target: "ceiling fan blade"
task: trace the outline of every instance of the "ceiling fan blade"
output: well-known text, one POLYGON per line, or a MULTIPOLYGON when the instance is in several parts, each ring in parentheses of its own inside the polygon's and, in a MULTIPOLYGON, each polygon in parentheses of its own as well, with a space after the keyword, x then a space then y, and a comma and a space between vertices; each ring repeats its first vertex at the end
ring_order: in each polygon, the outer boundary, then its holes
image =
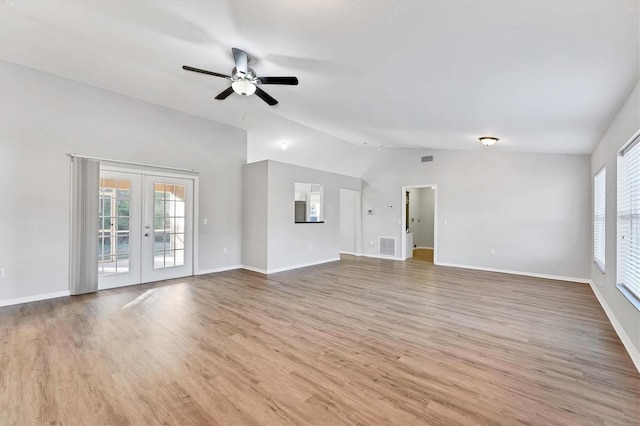
POLYGON ((232 48, 233 55, 236 66, 236 70, 244 74, 248 74, 248 58, 247 53, 240 49, 232 48))
POLYGON ((232 87, 230 87, 228 88, 216 96, 215 99, 222 100, 226 99, 229 95, 231 95, 234 91, 232 87))
POLYGON ((258 78, 261 84, 267 84, 288 85, 298 85, 298 79, 295 77, 260 77, 258 78))
POLYGON ((264 91, 258 87, 256 87, 256 89, 255 94, 268 104, 272 106, 277 104, 278 102, 277 100, 272 97, 264 91))
POLYGON ((201 73, 215 76, 227 79, 231 77, 226 75, 214 72, 196 68, 184 65, 182 68, 185 70, 201 73))

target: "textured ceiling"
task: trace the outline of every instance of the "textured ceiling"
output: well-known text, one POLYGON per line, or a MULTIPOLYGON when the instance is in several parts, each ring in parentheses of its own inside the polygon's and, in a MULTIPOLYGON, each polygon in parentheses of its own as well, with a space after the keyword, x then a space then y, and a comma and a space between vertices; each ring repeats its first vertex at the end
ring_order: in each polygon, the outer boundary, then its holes
POLYGON ((0 12, 0 58, 74 80, 250 130, 252 123, 273 118, 273 113, 356 144, 461 149, 480 149, 477 136, 492 135, 502 139, 495 149, 527 152, 590 153, 637 81, 640 70, 640 1, 188 1, 48 1, 3 0, 0 12), (262 76, 295 75, 300 79, 300 86, 262 86, 281 103, 271 108, 254 96, 247 98, 233 95, 223 102, 213 98, 229 84, 224 79, 183 71, 182 64, 228 74, 232 67, 231 46, 246 50, 253 58, 251 65, 262 76))

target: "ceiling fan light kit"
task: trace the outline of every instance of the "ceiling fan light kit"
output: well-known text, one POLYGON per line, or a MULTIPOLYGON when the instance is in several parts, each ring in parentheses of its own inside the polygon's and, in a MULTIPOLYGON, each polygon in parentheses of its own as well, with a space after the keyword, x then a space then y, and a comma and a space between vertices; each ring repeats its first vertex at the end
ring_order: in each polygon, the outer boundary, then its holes
POLYGON ((243 79, 234 81, 231 85, 235 93, 245 96, 249 96, 255 93, 256 89, 255 84, 248 80, 243 79))
POLYGON ((250 59, 246 52, 240 49, 232 48, 235 65, 231 76, 183 65, 183 69, 189 71, 211 75, 229 80, 232 82, 230 87, 226 89, 214 98, 218 100, 224 100, 234 92, 242 96, 249 96, 255 93, 259 97, 268 104, 272 106, 279 102, 257 86, 264 84, 287 85, 298 85, 298 79, 295 77, 257 77, 253 69, 247 67, 250 59))
POLYGON ((499 139, 495 137, 490 137, 484 136, 486 137, 480 137, 479 140, 485 147, 489 147, 495 144, 499 139))

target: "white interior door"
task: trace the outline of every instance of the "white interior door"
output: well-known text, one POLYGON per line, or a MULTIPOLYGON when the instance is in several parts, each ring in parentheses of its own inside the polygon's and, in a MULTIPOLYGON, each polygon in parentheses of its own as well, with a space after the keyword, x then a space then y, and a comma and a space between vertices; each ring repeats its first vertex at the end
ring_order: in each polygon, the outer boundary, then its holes
POLYGON ((189 179, 160 176, 144 176, 144 216, 142 226, 142 255, 141 282, 148 282, 193 275, 193 180, 189 179))
POLYGON ((99 272, 98 289, 106 289, 192 275, 193 271, 193 234, 194 180, 170 176, 145 175, 138 173, 102 169, 100 173, 99 244, 99 272))
POLYGON ((361 195, 359 191, 350 189, 340 188, 340 253, 356 255, 361 255, 361 195))
POLYGON ((105 289, 141 283, 140 282, 141 230, 142 198, 142 178, 141 174, 101 170, 99 196, 100 201, 99 212, 98 266, 99 270, 98 289, 105 289))

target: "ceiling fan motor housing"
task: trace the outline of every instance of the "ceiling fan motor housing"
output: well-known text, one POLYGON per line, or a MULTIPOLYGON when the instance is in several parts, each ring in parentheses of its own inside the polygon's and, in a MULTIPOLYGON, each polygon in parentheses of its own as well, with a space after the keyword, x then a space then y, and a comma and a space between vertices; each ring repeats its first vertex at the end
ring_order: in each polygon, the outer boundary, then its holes
POLYGON ((232 87, 235 92, 243 96, 249 96, 255 93, 258 80, 255 75, 255 73, 252 68, 248 68, 246 73, 234 67, 230 80, 232 81, 232 87))

